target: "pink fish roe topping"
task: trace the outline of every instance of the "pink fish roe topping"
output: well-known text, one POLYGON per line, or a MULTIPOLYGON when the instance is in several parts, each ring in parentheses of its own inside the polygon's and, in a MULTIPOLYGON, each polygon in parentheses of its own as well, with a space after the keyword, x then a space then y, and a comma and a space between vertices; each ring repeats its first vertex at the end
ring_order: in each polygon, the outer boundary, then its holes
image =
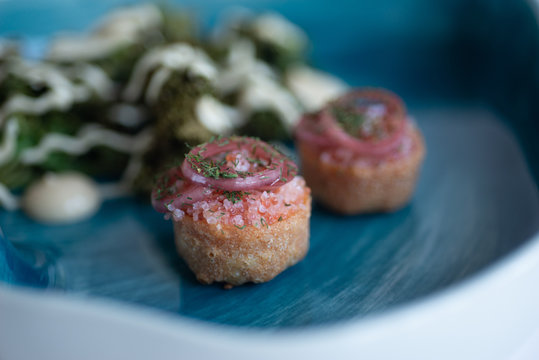
POLYGON ((219 190, 213 190, 202 200, 196 202, 191 206, 182 209, 174 208, 173 203, 168 206, 171 215, 176 221, 181 219, 185 216, 190 216, 196 221, 205 221, 210 224, 217 224, 218 228, 223 224, 233 225, 239 228, 246 226, 266 227, 278 221, 285 220, 299 211, 307 208, 307 199, 310 194, 310 189, 306 187, 304 178, 297 176, 289 182, 272 191, 250 190, 242 193, 241 199, 234 198, 233 201, 219 190))

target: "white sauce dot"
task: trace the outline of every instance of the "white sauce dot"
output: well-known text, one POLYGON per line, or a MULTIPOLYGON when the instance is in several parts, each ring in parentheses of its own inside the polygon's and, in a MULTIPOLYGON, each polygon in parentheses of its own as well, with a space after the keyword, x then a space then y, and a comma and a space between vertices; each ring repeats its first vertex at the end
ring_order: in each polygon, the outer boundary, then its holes
POLYGON ((64 173, 49 173, 32 184, 26 191, 23 198, 23 208, 27 215, 37 221, 41 222, 54 224, 75 222, 92 216, 98 209, 101 203, 101 198, 98 191, 97 184, 91 179, 85 175, 73 172, 68 172, 64 173))

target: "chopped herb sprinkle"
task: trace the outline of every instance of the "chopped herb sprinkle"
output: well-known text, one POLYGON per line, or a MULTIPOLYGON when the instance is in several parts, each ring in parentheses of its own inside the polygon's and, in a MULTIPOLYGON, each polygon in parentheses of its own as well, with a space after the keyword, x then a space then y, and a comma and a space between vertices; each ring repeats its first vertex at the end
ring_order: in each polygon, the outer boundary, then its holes
POLYGON ((344 131, 353 136, 358 136, 359 132, 365 121, 365 115, 347 107, 334 105, 331 109, 331 111, 338 123, 340 124, 344 131))
POLYGON ((230 201, 234 204, 242 200, 246 193, 242 191, 223 191, 223 195, 230 201))
POLYGON ((283 177, 282 167, 286 162, 288 170, 286 173, 286 177, 293 177, 297 172, 297 167, 292 163, 286 160, 286 156, 279 149, 268 145, 255 138, 243 137, 234 137, 230 139, 213 138, 208 142, 194 148, 186 155, 185 160, 195 172, 207 178, 218 179, 232 179, 240 177, 244 178, 256 174, 251 171, 240 171, 236 169, 240 164, 240 158, 230 159, 228 154, 238 151, 242 151, 242 147, 246 145, 249 147, 243 149, 251 153, 244 159, 257 169, 256 171, 275 170, 278 166, 280 169, 279 181, 286 182, 291 179, 283 177), (214 146, 224 147, 230 144, 233 148, 228 147, 221 152, 215 152, 214 146), (205 154, 209 151, 211 155, 207 156, 205 154), (237 150, 235 150, 235 145, 237 145, 237 150), (252 146, 248 146, 251 142, 252 146))

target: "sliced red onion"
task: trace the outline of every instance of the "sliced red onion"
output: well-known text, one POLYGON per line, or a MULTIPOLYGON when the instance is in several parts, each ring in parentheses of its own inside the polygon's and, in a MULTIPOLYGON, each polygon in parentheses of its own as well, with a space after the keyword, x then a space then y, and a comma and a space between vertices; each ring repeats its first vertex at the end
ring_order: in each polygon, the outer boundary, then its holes
POLYGON ((261 140, 243 137, 232 137, 213 141, 201 145, 193 149, 187 154, 182 166, 170 170, 160 178, 152 193, 152 205, 158 211, 164 213, 188 207, 210 195, 214 190, 222 191, 270 190, 286 184, 297 175, 297 166, 287 157, 279 151, 261 140), (247 172, 239 171, 232 167, 228 166, 227 154, 247 154, 247 159, 253 162, 253 167, 261 167, 255 171, 247 172))
MULTIPOLYGON (((322 121, 323 119, 318 112, 317 114, 305 114, 300 120, 296 129, 295 133, 295 137, 300 140, 320 147, 335 147, 336 145, 332 139, 326 135, 328 126, 333 124, 326 124, 322 121)), ((333 118, 331 121, 334 122, 333 118)))
POLYGON ((189 206, 201 200, 211 192, 211 190, 197 184, 191 183, 184 178, 180 168, 175 168, 170 170, 160 178, 157 185, 152 192, 151 199, 153 208, 159 212, 164 213, 189 206))
POLYGON ((231 137, 204 144, 191 150, 182 164, 182 173, 191 181, 217 189, 229 191, 241 191, 258 189, 267 190, 283 185, 292 179, 297 173, 297 166, 283 154, 263 141, 257 139, 242 137, 231 137), (228 153, 243 152, 247 154, 247 159, 253 160, 261 169, 254 172, 241 172, 227 165, 227 162, 223 163, 223 159, 228 153))
POLYGON ((329 104, 317 114, 309 114, 303 117, 298 125, 295 134, 298 139, 323 148, 330 148, 345 147, 358 154, 371 157, 382 157, 395 150, 399 147, 404 136, 406 125, 406 119, 405 108, 401 100, 393 93, 378 89, 365 89, 352 91, 329 104), (331 111, 331 107, 346 106, 352 106, 362 110, 367 102, 374 102, 385 105, 386 113, 383 120, 389 123, 393 123, 393 128, 385 138, 376 141, 361 139, 347 133, 337 121, 331 111))

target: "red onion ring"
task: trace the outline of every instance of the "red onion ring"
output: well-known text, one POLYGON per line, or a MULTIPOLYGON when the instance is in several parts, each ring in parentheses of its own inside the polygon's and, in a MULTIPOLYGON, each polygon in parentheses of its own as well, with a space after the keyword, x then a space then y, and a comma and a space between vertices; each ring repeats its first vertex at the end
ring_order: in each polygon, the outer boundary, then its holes
POLYGON ((191 150, 183 163, 181 168, 184 175, 193 182, 219 189, 229 191, 239 191, 259 189, 268 190, 283 185, 292 179, 297 173, 297 166, 283 154, 274 148, 259 140, 251 138, 232 137, 201 145, 191 150), (242 173, 230 168, 218 166, 221 176, 214 177, 204 174, 205 167, 212 162, 216 165, 215 156, 238 150, 248 152, 250 156, 258 161, 268 163, 265 165, 261 165, 263 169, 254 173, 242 173))
POLYGON ((151 195, 153 207, 159 212, 165 213, 177 209, 184 209, 203 199, 215 190, 227 191, 269 190, 282 186, 294 178, 298 171, 297 166, 281 152, 258 139, 242 137, 232 137, 230 138, 220 139, 206 143, 192 149, 187 155, 181 166, 171 169, 160 177, 151 195), (246 174, 226 166, 226 155, 239 151, 249 154, 249 158, 262 168, 258 171, 246 174), (212 177, 204 172, 209 166, 212 171, 211 175, 217 175, 212 177))
POLYGON ((321 117, 317 114, 304 114, 298 124, 295 133, 295 137, 300 140, 309 143, 316 145, 320 147, 335 147, 335 145, 331 138, 325 136, 326 129, 328 125, 321 122, 321 117))
POLYGON ((191 205, 203 199, 207 191, 212 191, 196 184, 189 184, 184 178, 180 168, 173 168, 168 171, 159 179, 157 184, 153 190, 151 197, 152 205, 157 212, 165 213, 170 211, 169 207, 176 209, 191 205))
MULTIPOLYGON (((307 114, 300 121, 296 130, 295 134, 298 139, 315 145, 322 148, 330 148, 345 147, 360 155, 372 157, 382 157, 395 150, 399 147, 404 136, 406 125, 406 113, 404 105, 398 96, 388 91, 379 89, 361 89, 350 92, 330 103, 317 114, 307 114), (374 100, 384 105, 386 109, 386 114, 384 117, 385 124, 394 123, 395 127, 390 132, 388 136, 383 139, 378 141, 364 140, 347 133, 337 121, 330 110, 332 107, 359 102, 359 100, 374 100)), ((356 108, 360 106, 354 105, 356 108)))

